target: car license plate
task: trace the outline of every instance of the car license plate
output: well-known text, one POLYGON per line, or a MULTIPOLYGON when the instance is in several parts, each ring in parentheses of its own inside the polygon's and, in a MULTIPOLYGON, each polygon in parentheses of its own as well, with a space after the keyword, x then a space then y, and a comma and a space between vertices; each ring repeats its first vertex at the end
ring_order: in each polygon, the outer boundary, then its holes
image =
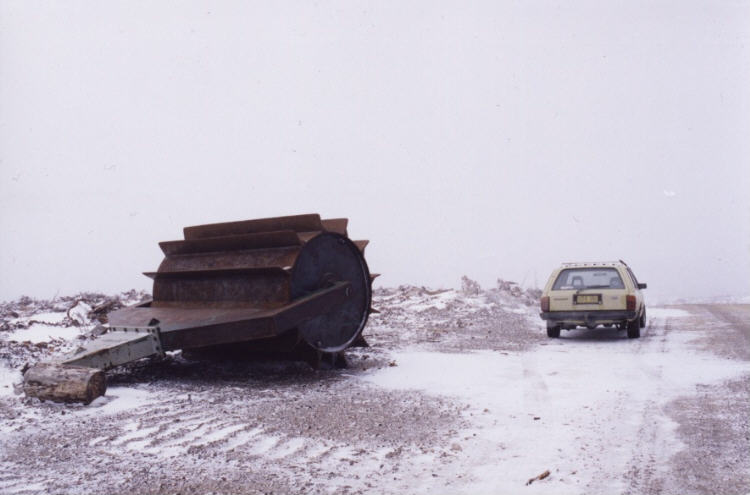
POLYGON ((601 299, 601 294, 577 294, 575 300, 575 304, 599 304, 601 299))

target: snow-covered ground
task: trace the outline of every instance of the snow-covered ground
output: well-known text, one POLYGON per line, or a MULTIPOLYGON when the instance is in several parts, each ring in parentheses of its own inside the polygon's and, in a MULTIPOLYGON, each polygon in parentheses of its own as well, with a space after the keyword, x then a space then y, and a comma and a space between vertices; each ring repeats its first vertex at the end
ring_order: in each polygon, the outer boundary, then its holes
POLYGON ((519 493, 745 493, 750 479, 750 430, 747 405, 750 358, 747 305, 648 307, 649 323, 640 340, 630 340, 615 329, 565 331, 560 339, 547 339, 533 295, 505 282, 488 291, 466 282, 461 290, 434 290, 410 286, 378 290, 366 336, 372 347, 349 351, 349 369, 313 371, 301 363, 281 362, 193 361, 175 353, 160 361, 144 361, 110 373, 108 394, 88 406, 43 403, 14 393, 23 362, 63 351, 95 331, 98 319, 77 300, 35 313, 33 307, 4 309, 0 345, 0 487, 1 493, 166 493, 290 493, 519 493), (546 471, 551 475, 526 486, 528 480, 546 471))
POLYGON ((685 446, 674 432, 678 424, 663 413, 665 406, 677 397, 690 394, 698 384, 714 386, 750 374, 750 362, 724 360, 699 351, 692 342, 706 335, 668 330, 666 326, 679 327, 691 314, 686 310, 654 308, 650 311, 652 320, 643 340, 636 342, 625 340, 616 331, 580 332, 567 338, 551 341, 531 352, 480 351, 448 354, 405 349, 393 355, 400 366, 368 374, 365 379, 382 387, 400 390, 415 390, 432 395, 453 397, 466 406, 463 413, 470 426, 457 434, 454 440, 462 453, 441 472, 451 478, 465 472, 467 482, 454 491, 468 493, 512 493, 528 478, 545 470, 551 470, 550 482, 555 484, 554 493, 589 493, 594 486, 607 493, 624 493, 633 489, 627 476, 611 476, 611 472, 623 475, 623 470, 649 468, 666 473, 671 469, 669 460, 685 446), (650 452, 640 452, 645 446, 633 440, 641 440, 644 426, 655 443, 647 446, 650 452))

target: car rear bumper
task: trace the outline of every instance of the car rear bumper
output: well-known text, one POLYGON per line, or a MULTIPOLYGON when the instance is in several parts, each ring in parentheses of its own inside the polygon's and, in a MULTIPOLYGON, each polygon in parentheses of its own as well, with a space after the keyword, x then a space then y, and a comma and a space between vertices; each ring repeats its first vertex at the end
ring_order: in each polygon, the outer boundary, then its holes
POLYGON ((553 311, 540 313, 541 318, 550 322, 561 323, 572 323, 584 325, 604 323, 613 323, 636 319, 637 315, 637 311, 620 310, 599 310, 595 311, 553 311))

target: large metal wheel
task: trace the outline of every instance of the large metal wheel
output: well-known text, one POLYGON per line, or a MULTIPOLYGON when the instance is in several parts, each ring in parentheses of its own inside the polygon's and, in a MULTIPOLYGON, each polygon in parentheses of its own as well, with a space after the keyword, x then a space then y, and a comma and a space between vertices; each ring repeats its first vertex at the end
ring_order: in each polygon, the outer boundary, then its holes
POLYGON ((350 284, 346 301, 327 313, 306 321, 297 328, 303 338, 311 347, 324 352, 338 352, 350 346, 360 335, 367 321, 371 300, 370 274, 365 260, 357 246, 345 236, 329 232, 317 236, 305 244, 296 260, 291 272, 291 299, 294 300, 338 282, 346 281, 350 284))
POLYGON ((370 311, 372 278, 364 257, 365 240, 353 241, 348 238, 346 218, 322 220, 317 214, 304 215, 185 227, 185 240, 159 243, 166 255, 157 272, 147 274, 154 278, 154 311, 176 311, 166 316, 176 319, 188 318, 184 309, 202 310, 200 323, 191 314, 189 324, 211 326, 211 330, 195 332, 192 338, 170 343, 176 348, 201 348, 219 344, 252 343, 257 350, 292 350, 305 343, 314 350, 325 353, 336 353, 364 341, 361 335, 370 311), (248 324, 216 325, 215 320, 227 312, 248 310, 248 324), (251 320, 255 314, 271 319, 265 323, 251 320), (334 290, 329 296, 320 296, 327 290, 334 290), (318 297, 317 302, 309 302, 310 297, 318 297))

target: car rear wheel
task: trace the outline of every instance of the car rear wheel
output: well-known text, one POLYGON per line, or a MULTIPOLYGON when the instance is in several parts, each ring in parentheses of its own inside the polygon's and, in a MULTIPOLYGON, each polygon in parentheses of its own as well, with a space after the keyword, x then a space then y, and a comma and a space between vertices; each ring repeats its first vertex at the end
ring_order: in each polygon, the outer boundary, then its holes
POLYGON ((640 318, 639 321, 640 328, 644 328, 646 325, 646 312, 645 307, 643 310, 640 318))
POLYGON ((635 319, 627 323, 627 334, 628 338, 632 339, 640 337, 640 318, 635 319))
POLYGON ((547 326, 547 334, 549 338, 559 338, 561 329, 559 325, 557 326, 547 326))

